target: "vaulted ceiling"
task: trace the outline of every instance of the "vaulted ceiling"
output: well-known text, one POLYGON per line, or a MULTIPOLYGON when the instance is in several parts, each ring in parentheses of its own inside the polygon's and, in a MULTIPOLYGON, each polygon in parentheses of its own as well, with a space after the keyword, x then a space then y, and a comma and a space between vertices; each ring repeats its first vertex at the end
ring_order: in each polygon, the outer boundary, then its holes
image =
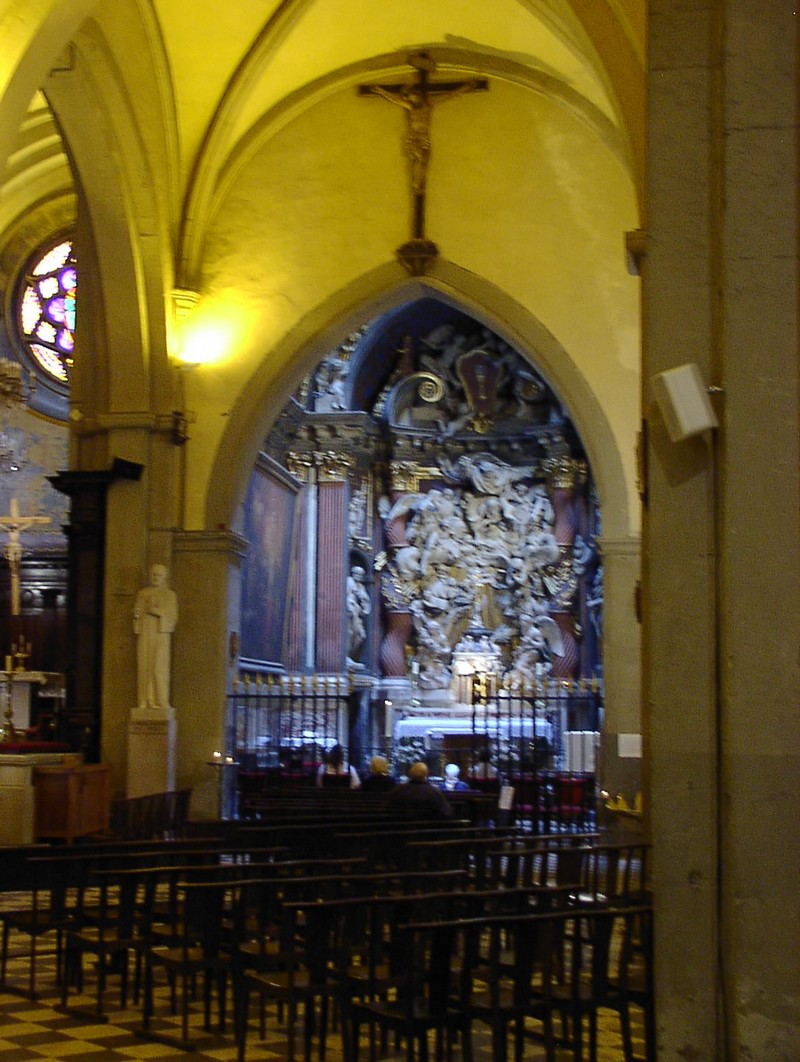
POLYGON ((171 129, 174 194, 185 210, 179 228, 187 244, 221 177, 256 129, 266 138, 342 81, 363 79, 365 67, 385 72, 412 48, 435 47, 440 60, 450 57, 456 67, 467 53, 475 66, 535 92, 556 94, 588 120, 608 124, 607 135, 617 137, 640 186, 643 160, 645 0, 421 0, 392 3, 369 0, 205 0, 82 0, 72 5, 71 23, 49 2, 0 0, 0 89, 5 88, 0 125, 0 165, 6 166, 0 193, 0 229, 32 201, 64 189, 71 181, 58 128, 40 88, 75 61, 71 39, 88 30, 81 13, 103 28, 103 39, 126 84, 150 96, 154 75, 161 73, 171 92, 159 102, 173 113, 160 116, 171 129), (131 19, 138 23, 135 37, 128 34, 131 19))

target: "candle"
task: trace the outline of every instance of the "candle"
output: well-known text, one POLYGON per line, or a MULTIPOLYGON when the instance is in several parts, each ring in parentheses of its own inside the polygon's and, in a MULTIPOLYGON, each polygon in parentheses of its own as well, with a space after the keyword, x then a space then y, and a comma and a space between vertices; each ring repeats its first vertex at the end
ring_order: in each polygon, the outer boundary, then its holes
POLYGON ((12 669, 13 660, 11 655, 7 654, 5 657, 5 671, 9 673, 12 669))
POLYGON ((216 761, 217 760, 221 760, 222 756, 221 752, 216 750, 215 750, 212 755, 212 759, 216 761))

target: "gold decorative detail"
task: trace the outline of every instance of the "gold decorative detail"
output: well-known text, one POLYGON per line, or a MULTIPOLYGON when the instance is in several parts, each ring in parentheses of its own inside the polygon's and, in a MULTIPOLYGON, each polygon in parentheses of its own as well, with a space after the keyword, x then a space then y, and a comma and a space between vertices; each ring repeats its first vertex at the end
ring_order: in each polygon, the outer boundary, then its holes
POLYGON ((314 455, 314 459, 319 471, 319 482, 343 482, 347 477, 347 472, 355 466, 355 461, 351 456, 330 451, 321 452, 317 451, 314 455))
POLYGON ((569 456, 547 457, 543 463, 543 470, 548 477, 552 489, 574 489, 576 475, 579 470, 580 462, 569 456))
POLYGON ((292 451, 287 455, 286 464, 289 471, 294 477, 304 483, 308 483, 311 468, 313 467, 313 459, 311 454, 306 452, 296 452, 292 451))
POLYGON ((392 462, 390 466, 391 488, 393 491, 402 492, 411 491, 416 490, 418 469, 416 465, 412 462, 392 462))
POLYGON ((414 374, 412 379, 419 381, 418 386, 418 395, 425 403, 434 403, 439 401, 444 397, 445 391, 444 383, 441 378, 432 373, 424 372, 414 374))
MULTIPOLYGON (((23 406, 25 402, 25 387, 22 375, 22 367, 18 362, 4 358, 0 358, 0 403, 9 408, 23 406)), ((31 384, 35 378, 31 376, 31 384)))

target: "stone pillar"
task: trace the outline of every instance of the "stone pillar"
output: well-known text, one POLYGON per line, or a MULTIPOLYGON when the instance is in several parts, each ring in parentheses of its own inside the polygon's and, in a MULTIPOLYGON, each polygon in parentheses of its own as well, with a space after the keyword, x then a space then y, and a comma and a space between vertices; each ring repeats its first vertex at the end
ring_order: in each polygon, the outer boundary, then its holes
POLYGON ((320 673, 341 673, 344 668, 346 652, 347 626, 346 620, 347 534, 348 509, 347 472, 353 461, 347 456, 334 453, 315 454, 318 471, 317 563, 316 668, 320 673))
POLYGON ((800 877, 797 692, 800 682, 800 601, 798 345, 798 18, 785 0, 652 1, 650 5, 647 252, 644 267, 644 361, 647 508, 644 526, 644 672, 656 918, 656 982, 659 1059, 794 1059, 800 1057, 797 884, 800 877), (688 362, 696 363, 705 382, 721 384, 720 429, 672 443, 649 389, 653 374, 688 362))
MULTIPOLYGON (((193 818, 216 818, 229 795, 221 792, 219 771, 208 765, 214 750, 229 752, 235 747, 227 706, 236 664, 231 635, 240 632, 241 564, 248 545, 241 537, 231 532, 199 531, 176 533, 173 546, 172 585, 178 595, 180 616, 173 640, 173 697, 178 729, 178 743, 176 781, 178 788, 193 788, 191 812, 193 818)), ((232 772, 225 772, 228 784, 233 784, 232 772)))
POLYGON ((640 575, 641 549, 638 537, 617 540, 601 539, 599 545, 603 566, 603 648, 604 712, 599 779, 600 788, 612 796, 623 795, 629 805, 633 806, 636 795, 642 792, 641 725, 641 628, 637 612, 638 587, 640 575))

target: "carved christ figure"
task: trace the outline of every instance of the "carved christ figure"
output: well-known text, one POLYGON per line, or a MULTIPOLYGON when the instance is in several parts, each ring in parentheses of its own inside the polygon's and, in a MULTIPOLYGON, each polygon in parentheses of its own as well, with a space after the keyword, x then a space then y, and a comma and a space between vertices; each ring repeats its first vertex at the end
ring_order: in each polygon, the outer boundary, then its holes
POLYGON ((431 115, 433 106, 465 93, 478 90, 485 87, 484 83, 474 79, 449 88, 426 87, 422 84, 409 86, 385 87, 378 84, 360 87, 362 94, 378 96, 406 110, 406 135, 404 139, 404 151, 410 162, 412 193, 422 196, 424 192, 431 147, 430 130, 431 115))
POLYGON ((11 616, 18 616, 20 612, 20 568, 22 552, 20 533, 38 525, 46 525, 51 523, 50 517, 28 516, 20 516, 18 502, 16 498, 10 498, 10 515, 0 518, 0 530, 7 531, 8 539, 5 550, 5 556, 8 561, 11 575, 11 616))

